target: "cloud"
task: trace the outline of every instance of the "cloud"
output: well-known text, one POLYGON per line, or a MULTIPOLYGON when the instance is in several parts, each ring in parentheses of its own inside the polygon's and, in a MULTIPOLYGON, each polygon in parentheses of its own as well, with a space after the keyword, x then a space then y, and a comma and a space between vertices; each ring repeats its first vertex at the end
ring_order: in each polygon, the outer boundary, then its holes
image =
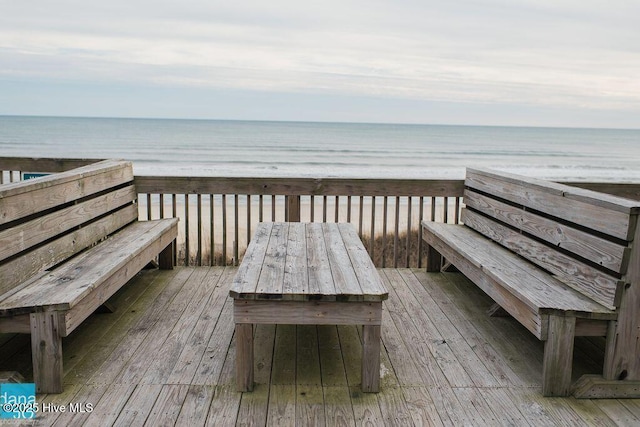
POLYGON ((216 1, 111 1, 98 4, 69 0, 52 3, 41 1, 8 3, 0 20, 0 78, 25 77, 54 81, 134 82, 161 86, 335 94, 450 102, 505 103, 597 109, 640 109, 640 37, 635 20, 640 14, 638 2, 622 1, 613 5, 592 1, 526 1, 486 0, 446 2, 413 0, 404 2, 328 0, 316 3, 287 1, 266 2, 251 0, 240 3, 216 1))

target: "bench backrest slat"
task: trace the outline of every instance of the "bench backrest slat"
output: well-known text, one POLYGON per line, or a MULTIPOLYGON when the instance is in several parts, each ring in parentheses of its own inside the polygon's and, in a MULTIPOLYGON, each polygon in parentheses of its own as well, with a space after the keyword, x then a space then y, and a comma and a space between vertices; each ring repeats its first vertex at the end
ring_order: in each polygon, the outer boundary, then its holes
POLYGON ((583 263, 563 253, 557 251, 553 248, 479 214, 466 209, 463 212, 463 220, 465 225, 472 228, 551 273, 566 284, 603 305, 612 309, 618 305, 620 293, 622 288, 622 282, 614 277, 583 263))
POLYGON ((0 226, 57 207, 125 183, 133 181, 133 170, 130 162, 107 160, 61 173, 51 175, 33 180, 29 180, 3 185, 0 189, 0 226))
POLYGON ((640 209, 637 202, 565 185, 530 178, 521 180, 516 175, 489 172, 484 170, 468 169, 464 185, 468 188, 472 188, 480 192, 496 195, 508 201, 575 224, 620 239, 628 241, 632 239, 635 229, 635 223, 631 217, 638 214, 640 209))
POLYGON ((566 250, 617 273, 625 271, 628 263, 630 250, 627 245, 622 245, 618 242, 605 239, 587 232, 522 209, 470 190, 465 190, 464 197, 464 202, 466 206, 513 227, 519 229, 552 245, 566 250))
POLYGON ((0 261, 10 257, 57 236, 64 230, 69 230, 75 227, 80 226, 114 210, 131 203, 136 197, 135 188, 132 184, 128 186, 84 201, 77 204, 72 204, 62 209, 53 211, 42 216, 37 216, 30 220, 0 232, 0 261))
POLYGON ((0 187, 0 295, 14 292, 24 282, 40 272, 50 268, 89 247, 137 219, 138 215, 136 200, 137 194, 133 185, 133 173, 131 163, 122 161, 105 161, 59 174, 0 187))
POLYGON ((592 299, 610 308, 616 308, 620 303, 624 277, 630 262, 632 242, 637 225, 640 204, 634 201, 565 185, 505 173, 482 170, 468 169, 465 183, 464 210, 462 219, 465 224, 546 270, 568 285, 592 299))

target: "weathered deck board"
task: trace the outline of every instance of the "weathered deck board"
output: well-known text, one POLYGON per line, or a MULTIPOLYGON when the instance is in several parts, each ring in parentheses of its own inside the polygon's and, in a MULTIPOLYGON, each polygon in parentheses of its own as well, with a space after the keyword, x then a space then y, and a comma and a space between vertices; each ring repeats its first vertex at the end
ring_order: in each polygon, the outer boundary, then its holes
POLYGON ((318 386, 322 384, 320 364, 320 358, 318 346, 318 334, 316 325, 298 325, 296 330, 297 334, 296 349, 297 347, 296 360, 296 385, 300 387, 305 385, 312 386, 318 386))
MULTIPOLYGON (((460 274, 388 269, 379 271, 391 295, 384 304, 381 361, 381 388, 379 394, 364 394, 359 390, 362 329, 354 326, 260 325, 254 329, 256 390, 243 394, 235 391, 235 345, 232 301, 228 296, 228 287, 237 269, 195 267, 164 271, 144 271, 113 297, 116 313, 94 315, 62 342, 65 347, 65 389, 63 394, 38 396, 39 403, 93 403, 93 413, 41 413, 37 425, 176 425, 359 425, 411 425, 455 426, 467 423, 477 425, 634 425, 640 422, 640 400, 578 400, 571 398, 545 398, 540 395, 542 344, 512 318, 489 318, 486 313, 492 302, 460 274), (465 372, 454 375, 453 366, 465 372)), ((2 337, 0 341, 0 360, 6 368, 19 371, 30 382, 31 375, 29 339, 2 337)), ((578 373, 602 364, 603 345, 597 339, 576 340, 578 373)))
MULTIPOLYGON (((449 383, 444 373, 440 368, 436 359, 432 354, 426 341, 432 337, 425 337, 426 334, 417 327, 413 322, 411 317, 399 299, 395 292, 395 287, 391 283, 391 278, 384 274, 383 279, 390 293, 390 297, 386 304, 389 309, 390 316, 398 330, 402 332, 401 336, 405 344, 408 348, 407 354, 410 355, 416 365, 425 385, 432 385, 438 387, 448 387, 449 383)), ((386 322, 383 318, 383 324, 386 322)))
POLYGON ((201 425, 205 424, 211 403, 213 399, 215 391, 214 386, 192 385, 189 388, 184 402, 177 420, 176 425, 183 425, 188 426, 201 425))
POLYGON ((168 383, 190 383, 194 376, 199 363, 203 356, 204 350, 206 348, 207 340, 211 332, 220 318, 221 310, 227 296, 225 292, 226 288, 224 280, 228 278, 222 275, 222 269, 211 270, 204 281, 215 282, 217 287, 210 296, 204 308, 196 322, 190 325, 191 334, 183 346, 182 351, 168 379, 168 383))
MULTIPOLYGON (((212 280, 205 280, 207 271, 197 270, 188 278, 189 282, 194 284, 193 296, 175 324, 166 339, 162 340, 167 334, 163 333, 158 335, 156 355, 151 363, 147 364, 141 380, 142 383, 155 384, 171 384, 168 378, 176 364, 189 337, 212 292, 217 282, 217 276, 212 280)), ((150 350, 142 348, 141 355, 150 350)))

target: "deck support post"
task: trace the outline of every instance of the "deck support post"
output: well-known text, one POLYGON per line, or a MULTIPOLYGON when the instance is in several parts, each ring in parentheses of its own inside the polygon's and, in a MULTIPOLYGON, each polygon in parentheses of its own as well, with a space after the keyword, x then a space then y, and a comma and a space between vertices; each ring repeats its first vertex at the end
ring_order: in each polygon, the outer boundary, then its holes
POLYGON ((542 389, 542 394, 547 397, 552 396, 568 396, 570 392, 572 371, 572 363, 575 338, 575 333, 576 317, 556 316, 549 316, 548 336, 544 346, 542 389))
POLYGON ((39 312, 30 314, 31 330, 31 341, 34 381, 36 385, 36 391, 39 393, 61 393, 63 390, 62 382, 63 370, 62 347, 62 338, 60 332, 60 313, 55 312, 39 312))

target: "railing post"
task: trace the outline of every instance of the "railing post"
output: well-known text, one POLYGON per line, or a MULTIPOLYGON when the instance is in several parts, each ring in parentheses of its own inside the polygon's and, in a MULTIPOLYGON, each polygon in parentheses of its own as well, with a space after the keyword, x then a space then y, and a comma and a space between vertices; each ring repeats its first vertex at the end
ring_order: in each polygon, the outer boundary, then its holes
POLYGON ((286 221, 291 222, 300 222, 300 201, 301 195, 287 195, 286 198, 286 221))

